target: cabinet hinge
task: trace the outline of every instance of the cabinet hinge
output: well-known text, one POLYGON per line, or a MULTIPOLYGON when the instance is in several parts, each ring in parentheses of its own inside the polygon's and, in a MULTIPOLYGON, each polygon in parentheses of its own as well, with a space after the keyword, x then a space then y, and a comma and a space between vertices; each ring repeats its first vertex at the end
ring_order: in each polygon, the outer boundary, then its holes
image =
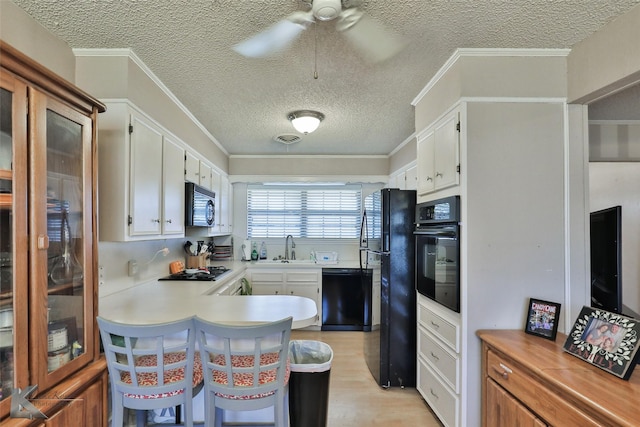
POLYGON ((129 134, 132 134, 133 132, 133 126, 131 123, 129 126, 129 134))
POLYGON ((127 223, 128 221, 128 225, 131 225, 132 223, 132 217, 130 214, 128 217, 127 223))
POLYGON ((460 164, 458 164, 456 168, 457 173, 460 173, 460 164))
POLYGON ((458 123, 456 125, 456 129, 459 133, 461 129, 461 125, 459 120, 458 123))

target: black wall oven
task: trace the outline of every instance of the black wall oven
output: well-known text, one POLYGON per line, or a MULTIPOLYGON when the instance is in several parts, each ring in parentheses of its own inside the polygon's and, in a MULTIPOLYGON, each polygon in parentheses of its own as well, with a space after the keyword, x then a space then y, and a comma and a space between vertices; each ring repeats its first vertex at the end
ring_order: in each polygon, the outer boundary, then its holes
POLYGON ((416 288, 419 293, 431 299, 456 312, 460 312, 460 250, 459 195, 423 203, 416 205, 416 227, 415 231, 416 255, 416 288))

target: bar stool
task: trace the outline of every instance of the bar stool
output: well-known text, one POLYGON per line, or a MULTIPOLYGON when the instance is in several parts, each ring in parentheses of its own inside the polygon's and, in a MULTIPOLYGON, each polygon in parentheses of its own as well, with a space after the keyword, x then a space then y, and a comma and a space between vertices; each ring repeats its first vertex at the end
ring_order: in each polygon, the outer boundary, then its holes
POLYGON ((288 351, 292 321, 291 317, 267 324, 247 326, 228 326, 208 322, 195 317, 197 340, 204 368, 205 410, 205 426, 222 426, 224 410, 244 411, 260 409, 273 406, 275 427, 288 427, 288 415, 287 406, 289 370, 288 351))
POLYGON ((195 326, 192 318, 166 323, 150 325, 130 325, 113 322, 100 317, 97 318, 111 381, 112 413, 112 427, 123 427, 124 407, 138 410, 137 426, 144 426, 144 411, 152 409, 160 409, 184 404, 185 426, 193 427, 192 399, 194 392, 203 382, 202 365, 200 361, 200 355, 195 352, 195 326))

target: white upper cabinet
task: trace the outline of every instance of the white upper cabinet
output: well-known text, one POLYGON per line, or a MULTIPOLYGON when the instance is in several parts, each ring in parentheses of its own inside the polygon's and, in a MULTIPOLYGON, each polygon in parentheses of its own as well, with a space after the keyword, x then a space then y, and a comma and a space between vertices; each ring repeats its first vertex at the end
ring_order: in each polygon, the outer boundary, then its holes
POLYGON ((418 194, 423 194, 434 191, 435 187, 434 174, 435 169, 434 158, 435 139, 433 129, 431 129, 419 137, 417 141, 417 160, 418 164, 417 175, 418 179, 417 184, 417 190, 418 194))
POLYGON ((168 236, 179 237, 184 236, 184 145, 151 119, 126 102, 108 103, 107 110, 99 124, 98 152, 99 168, 99 239, 105 241, 127 241, 160 239, 168 236))
POLYGON ((185 229, 184 212, 184 197, 185 187, 182 175, 182 171, 183 167, 182 160, 185 154, 185 149, 179 144, 165 136, 163 143, 163 210, 162 235, 168 235, 173 234, 180 235, 184 234, 185 229))
POLYGON ((389 176, 389 180, 386 188, 397 188, 401 190, 416 190, 417 182, 417 166, 415 161, 412 162, 397 170, 389 176))
POLYGON ((216 206, 218 227, 218 231, 222 234, 230 234, 233 230, 232 223, 233 201, 233 190, 232 185, 229 181, 228 175, 220 175, 220 190, 217 194, 216 199, 216 206))
POLYGON ((129 193, 130 203, 129 219, 130 223, 130 236, 161 234, 162 189, 163 175, 162 163, 163 153, 162 147, 163 141, 162 131, 150 122, 146 121, 139 114, 131 113, 130 118, 130 128, 129 132, 131 144, 130 171, 131 176, 129 193))
POLYGON ((459 184, 460 169, 459 164, 459 137, 460 131, 459 112, 457 109, 448 113, 419 135, 417 143, 417 186, 418 194, 424 194, 459 184))
POLYGON ((404 189, 409 190, 417 190, 417 165, 414 165, 406 170, 404 174, 405 182, 405 184, 404 189))
POLYGON ((210 236, 231 234, 232 229, 231 225, 232 205, 232 193, 229 182, 228 175, 220 171, 209 163, 203 158, 196 154, 188 150, 184 156, 184 179, 207 189, 215 193, 215 208, 214 225, 208 229, 208 235, 210 236))
POLYGON ((219 174, 215 171, 214 171, 211 165, 203 161, 200 161, 199 166, 199 185, 204 188, 216 192, 216 186, 214 182, 214 175, 219 174))
POLYGON ((185 174, 184 179, 195 184, 200 185, 200 161, 198 157, 189 151, 186 151, 184 158, 185 162, 184 172, 185 174))

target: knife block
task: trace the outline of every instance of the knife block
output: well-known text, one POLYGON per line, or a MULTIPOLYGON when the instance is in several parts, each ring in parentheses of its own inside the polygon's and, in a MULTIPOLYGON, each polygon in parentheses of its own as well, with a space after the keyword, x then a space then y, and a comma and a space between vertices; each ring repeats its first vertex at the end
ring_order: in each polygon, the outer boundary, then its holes
POLYGON ((206 268, 207 266, 206 259, 207 261, 207 255, 205 254, 201 254, 199 255, 194 255, 196 256, 188 255, 187 254, 186 261, 186 268, 206 268))

